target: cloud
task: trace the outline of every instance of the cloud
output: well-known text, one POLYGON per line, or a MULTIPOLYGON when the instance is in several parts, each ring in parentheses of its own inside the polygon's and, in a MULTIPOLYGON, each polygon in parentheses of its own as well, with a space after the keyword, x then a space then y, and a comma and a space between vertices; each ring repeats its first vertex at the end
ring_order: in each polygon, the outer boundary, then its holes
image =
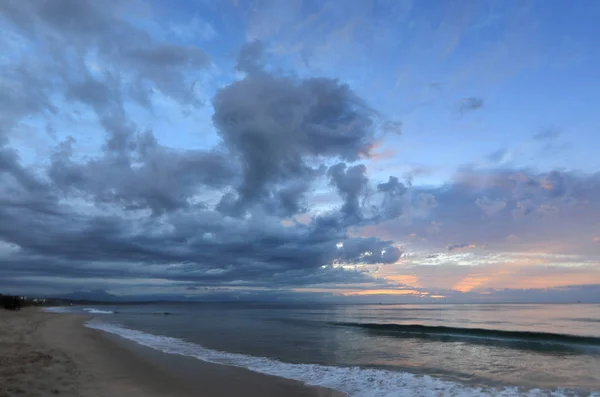
MULTIPOLYGON (((308 77, 275 68, 271 57, 285 51, 302 53, 313 68, 343 63, 343 51, 369 49, 371 40, 382 38, 356 34, 370 24, 323 24, 322 13, 311 13, 305 25, 299 24, 300 13, 286 5, 273 14, 264 6, 247 37, 277 37, 294 45, 296 30, 311 30, 313 39, 305 48, 255 40, 242 46, 234 66, 226 70, 213 64, 207 52, 195 44, 214 36, 209 29, 198 38, 159 23, 144 2, 71 0, 0 3, 3 55, 0 59, 0 273, 1 285, 109 288, 113 285, 165 288, 225 288, 229 291, 298 288, 330 288, 361 283, 376 291, 392 288, 391 283, 373 276, 407 265, 421 285, 449 288, 461 284, 473 294, 480 288, 528 287, 519 277, 556 285, 562 270, 573 283, 594 282, 598 259, 597 243, 600 188, 599 174, 499 168, 507 153, 499 150, 488 157, 497 168, 464 167, 444 186, 416 186, 393 175, 374 177, 372 160, 383 137, 402 132, 402 122, 387 120, 357 93, 365 91, 360 79, 351 79, 352 86, 332 77, 308 77), (528 252, 546 252, 553 259, 518 257, 522 264, 536 261, 546 266, 562 266, 561 271, 539 270, 525 266, 506 275, 500 262, 528 252), (50 148, 48 154, 33 153, 32 147, 40 144, 40 130, 50 148), (188 120, 189 131, 169 123, 172 115, 188 120), (191 146, 180 137, 190 132, 201 145, 191 146), (201 86, 213 72, 219 88, 201 86), (213 115, 204 125, 196 122, 199 113, 213 115), (290 23, 275 17, 285 11, 290 23), (366 36, 366 41, 347 40, 355 36, 366 36)), ((483 98, 464 98, 458 106, 460 113, 484 108, 483 98)), ((533 138, 544 143, 557 137, 547 133, 533 138)), ((391 21, 411 11, 396 10, 388 16, 391 21)), ((352 12, 361 16, 365 6, 359 5, 352 12)), ((431 171, 415 168, 414 176, 431 171)))
MULTIPOLYGON (((221 138, 243 170, 241 186, 236 187, 236 206, 240 210, 260 200, 281 200, 286 189, 291 189, 298 193, 298 199, 302 199, 302 190, 310 185, 311 181, 322 173, 322 169, 310 165, 315 163, 326 167, 325 162, 339 160, 353 162, 364 156, 368 157, 377 133, 378 115, 369 109, 357 95, 346 85, 334 79, 318 78, 299 79, 265 72, 258 64, 263 51, 261 42, 254 42, 242 48, 237 68, 246 72, 245 78, 219 90, 213 100, 214 113, 213 121, 221 138)), ((300 208, 298 203, 289 202, 289 194, 287 209, 300 208)))
POLYGON ((550 141, 554 140, 560 136, 560 131, 556 129, 545 129, 535 134, 534 134, 532 138, 536 141, 550 141))
POLYGON ((263 58, 265 54, 265 50, 263 42, 259 40, 255 40, 251 42, 246 43, 242 46, 239 52, 236 66, 236 70, 250 74, 261 72, 263 68, 263 58))
POLYGON ((484 107, 484 102, 483 98, 473 97, 469 97, 467 98, 463 98, 460 102, 458 106, 458 110, 460 114, 467 112, 478 110, 484 107))
POLYGON ((87 287, 114 285, 154 283, 166 286, 264 288, 361 283, 372 279, 367 268, 348 270, 339 264, 383 264, 396 262, 402 253, 391 240, 351 235, 350 228, 389 220, 401 214, 394 203, 409 191, 395 177, 380 185, 368 178, 365 166, 357 162, 370 156, 371 149, 388 124, 347 85, 332 78, 303 78, 266 70, 261 42, 249 43, 240 53, 238 68, 245 76, 218 89, 212 100, 213 123, 221 142, 207 149, 173 148, 159 141, 154 131, 142 128, 139 113, 132 104, 153 113, 154 92, 191 112, 202 106, 189 89, 198 71, 211 62, 203 50, 193 46, 161 43, 126 17, 130 4, 61 0, 53 2, 2 3, 2 12, 14 35, 36 47, 40 55, 29 67, 24 54, 14 47, 15 56, 0 84, 11 89, 0 100, 12 105, 0 109, 3 136, 10 137, 10 130, 28 116, 45 120, 48 113, 58 113, 57 120, 88 114, 94 131, 104 133, 94 152, 81 151, 91 138, 84 134, 60 129, 48 160, 26 164, 10 138, 2 141, 0 156, 0 244, 9 248, 0 250, 0 278, 38 285, 45 281, 62 289, 71 284, 87 287), (340 196, 325 209, 316 210, 308 205, 314 190, 328 185, 340 196), (306 215, 306 222, 294 221, 296 215, 306 215))
POLYGON ((510 153, 509 150, 505 149, 499 149, 489 154, 487 157, 491 162, 496 163, 500 163, 506 160, 510 153))
MULTIPOLYGON (((377 191, 383 194, 383 201, 378 215, 380 219, 378 220, 393 219, 402 215, 407 205, 405 195, 409 189, 405 184, 401 183, 397 177, 390 176, 387 183, 381 183, 377 185, 377 191)), ((431 205, 435 205, 435 200, 432 196, 424 195, 418 196, 419 204, 427 206, 431 205)))
POLYGON ((194 46, 158 42, 146 31, 131 22, 129 16, 143 11, 142 3, 109 1, 101 3, 89 0, 59 0, 50 2, 38 0, 27 2, 3 2, 0 6, 0 13, 3 17, 3 30, 11 33, 11 39, 4 50, 6 56, 1 64, 3 71, 0 81, 0 102, 5 110, 0 117, 0 134, 6 135, 15 125, 17 121, 27 116, 59 113, 62 96, 94 106, 95 112, 114 113, 122 109, 124 100, 132 99, 144 106, 151 106, 153 91, 159 92, 182 103, 198 105, 199 101, 191 90, 192 84, 198 76, 198 71, 209 65, 210 59, 203 50, 194 46))
MULTIPOLYGON (((597 235, 597 225, 600 220, 600 173, 589 174, 563 171, 539 172, 527 169, 513 170, 500 168, 478 170, 466 168, 457 173, 453 182, 437 187, 418 187, 411 190, 411 197, 425 192, 435 198, 435 206, 431 206, 418 217, 409 217, 405 214, 396 219, 369 228, 369 233, 400 241, 410 240, 414 250, 428 250, 436 253, 446 249, 449 242, 466 242, 499 252, 534 251, 568 254, 579 253, 599 260, 597 247, 591 239, 597 235)), ((416 205, 413 197, 411 206, 416 205)))
POLYGON ((447 248, 448 252, 452 252, 452 251, 464 249, 475 248, 476 246, 477 245, 466 243, 460 243, 456 244, 451 244, 447 245, 447 248))
POLYGON ((486 197, 482 197, 475 200, 476 205, 488 216, 493 216, 500 212, 506 207, 507 203, 501 199, 491 200, 486 197))
POLYGON ((331 184, 336 187, 340 195, 345 201, 340 211, 348 218, 358 218, 361 212, 360 197, 364 194, 368 183, 368 179, 365 174, 367 168, 362 164, 351 167, 347 167, 345 163, 338 163, 328 169, 327 174, 331 180, 331 184))
POLYGON ((105 155, 82 164, 72 161, 72 155, 74 139, 69 139, 62 143, 52 157, 48 174, 55 187, 65 196, 79 195, 92 199, 98 204, 118 205, 125 209, 140 209, 149 208, 155 214, 187 207, 193 204, 193 199, 203 189, 224 187, 236 177, 236 171, 229 162, 226 153, 216 151, 206 151, 190 150, 177 152, 158 144, 150 131, 128 137, 119 138, 109 135, 105 155))
POLYGON ((353 238, 345 241, 342 248, 340 248, 341 253, 340 260, 351 263, 367 263, 371 264, 382 263, 393 263, 398 260, 402 252, 396 247, 390 246, 389 242, 384 242, 376 238, 353 238))
MULTIPOLYGON (((546 299, 560 298, 559 289, 572 289, 567 286, 600 285, 600 270, 597 259, 585 254, 558 254, 533 251, 527 247, 522 251, 510 251, 492 250, 482 247, 475 251, 458 251, 448 252, 440 251, 436 254, 427 254, 427 251, 418 253, 407 247, 406 251, 399 260, 398 266, 382 268, 376 275, 390 282, 386 288, 392 287, 403 280, 418 280, 419 287, 426 286, 428 293, 445 295, 449 300, 478 301, 484 300, 493 301, 519 300, 522 292, 547 289, 546 299)), ((409 285, 414 285, 415 281, 410 281, 409 285)))

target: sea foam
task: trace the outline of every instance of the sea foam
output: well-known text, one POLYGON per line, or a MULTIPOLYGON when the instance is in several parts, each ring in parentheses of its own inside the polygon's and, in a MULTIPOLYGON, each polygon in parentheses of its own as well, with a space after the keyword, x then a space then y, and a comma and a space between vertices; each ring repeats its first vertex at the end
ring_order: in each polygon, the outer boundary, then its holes
POLYGON ((94 308, 83 308, 84 311, 91 314, 114 314, 114 311, 96 309, 94 308))
MULTIPOLYGON (((255 372, 300 381, 307 385, 325 387, 338 390, 352 397, 442 396, 447 397, 497 396, 504 397, 523 396, 527 397, 550 396, 556 397, 577 395, 574 391, 564 390, 546 390, 534 389, 526 390, 516 387, 493 388, 472 386, 433 377, 417 375, 409 373, 367 368, 327 366, 316 364, 294 364, 266 358, 213 350, 177 338, 155 335, 127 328, 117 325, 91 321, 85 326, 118 335, 133 342, 167 353, 188 356, 208 362, 246 368, 255 372)), ((587 393, 591 397, 600 397, 599 393, 587 393)))
POLYGON ((65 306, 63 307, 47 307, 42 309, 43 311, 53 313, 80 313, 84 312, 88 314, 115 314, 115 312, 108 310, 104 310, 93 308, 82 308, 75 306, 65 306))

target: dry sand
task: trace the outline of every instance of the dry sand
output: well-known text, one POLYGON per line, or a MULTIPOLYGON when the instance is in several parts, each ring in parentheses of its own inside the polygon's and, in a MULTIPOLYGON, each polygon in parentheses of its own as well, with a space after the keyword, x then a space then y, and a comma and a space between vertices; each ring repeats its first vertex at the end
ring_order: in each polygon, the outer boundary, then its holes
POLYGON ((26 309, 19 312, 0 311, 0 397, 29 396, 138 397, 146 396, 195 397, 239 396, 340 397, 341 394, 328 389, 309 387, 293 381, 254 373, 243 369, 206 363, 195 359, 165 354, 123 340, 83 326, 87 318, 81 315, 45 313, 35 309, 26 309))

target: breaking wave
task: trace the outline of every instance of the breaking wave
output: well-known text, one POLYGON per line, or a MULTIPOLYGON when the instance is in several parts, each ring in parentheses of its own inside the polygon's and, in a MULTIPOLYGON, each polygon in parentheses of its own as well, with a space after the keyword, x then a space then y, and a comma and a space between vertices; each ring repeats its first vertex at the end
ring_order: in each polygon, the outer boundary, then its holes
POLYGON ((596 347, 600 347, 600 337, 584 336, 541 332, 521 331, 499 330, 479 328, 468 328, 441 326, 431 326, 416 324, 392 324, 370 323, 331 323, 335 325, 359 328, 374 331, 378 331, 400 337, 426 338, 437 339, 453 339, 470 338, 492 340, 521 341, 542 344, 567 345, 596 347))
POLYGON ((115 314, 115 312, 108 310, 104 310, 92 308, 83 308, 84 311, 90 314, 115 314))

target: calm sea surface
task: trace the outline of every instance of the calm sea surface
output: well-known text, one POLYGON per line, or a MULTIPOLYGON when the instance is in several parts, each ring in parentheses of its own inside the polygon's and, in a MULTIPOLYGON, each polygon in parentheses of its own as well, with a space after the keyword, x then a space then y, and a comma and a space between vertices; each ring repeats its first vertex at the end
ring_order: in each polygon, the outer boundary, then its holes
POLYGON ((300 380, 308 384, 332 387, 353 396, 477 396, 482 395, 529 396, 600 395, 600 305, 589 304, 555 305, 520 304, 515 305, 331 305, 199 304, 132 305, 128 306, 98 306, 74 309, 96 315, 89 325, 165 352, 188 355, 206 361, 249 368, 254 371, 300 380))

